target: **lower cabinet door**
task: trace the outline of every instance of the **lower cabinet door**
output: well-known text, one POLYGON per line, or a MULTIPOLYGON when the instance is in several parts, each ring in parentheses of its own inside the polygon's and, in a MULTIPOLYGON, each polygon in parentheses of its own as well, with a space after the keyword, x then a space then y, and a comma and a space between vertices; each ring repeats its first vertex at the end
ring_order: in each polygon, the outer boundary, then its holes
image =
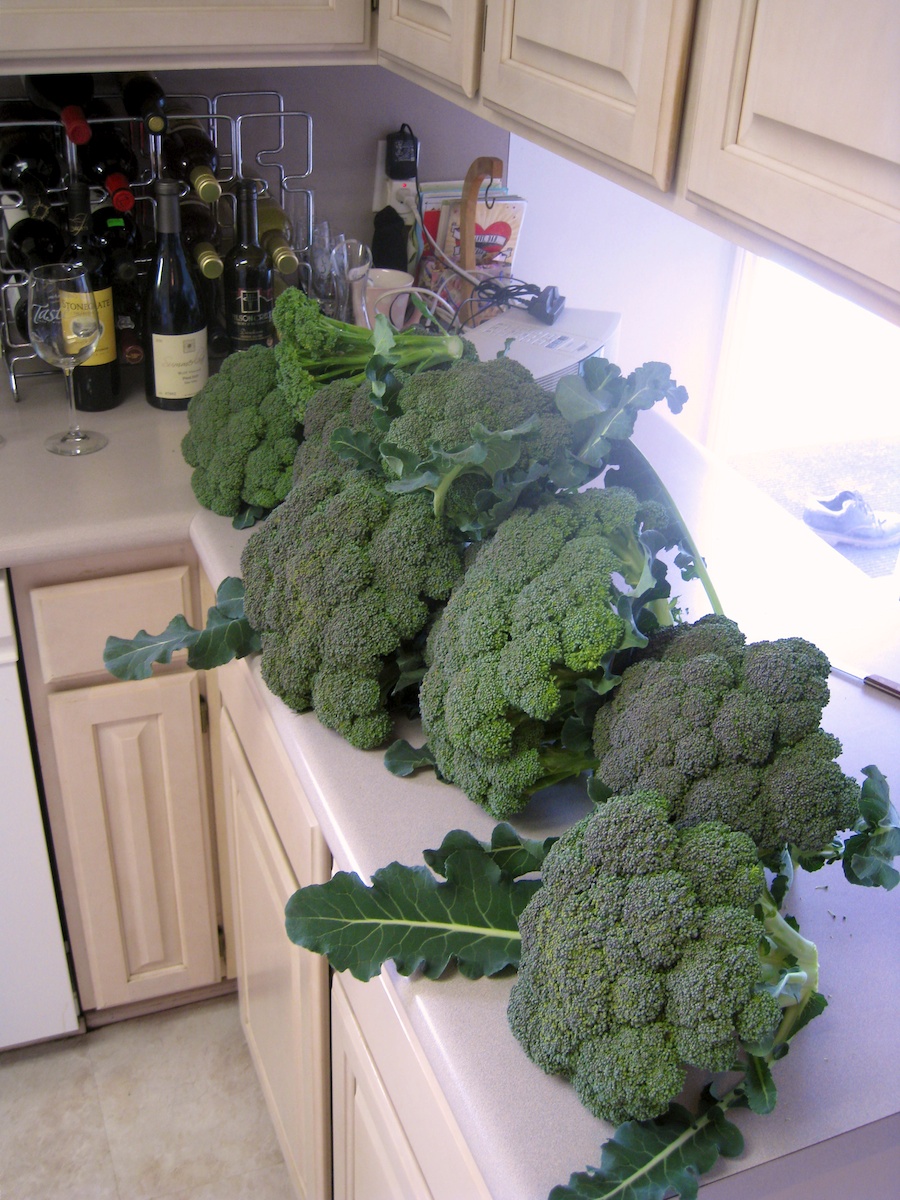
POLYGON ((227 820, 239 997, 242 1021, 247 1041, 297 1196, 303 1200, 320 1200, 331 1195, 329 1058, 328 961, 291 943, 285 934, 284 905, 299 885, 227 710, 221 710, 221 759, 227 820))
POLYGON ((334 1163, 334 1200, 432 1200, 433 1195, 423 1175, 349 1003, 340 977, 335 975, 332 991, 332 1076, 334 1163))
POLYGON ((138 682, 97 685, 50 695, 49 708, 66 824, 85 939, 87 962, 75 962, 79 985, 92 1000, 87 1007, 100 1009, 164 996, 218 982, 221 974, 198 680, 193 671, 138 682))

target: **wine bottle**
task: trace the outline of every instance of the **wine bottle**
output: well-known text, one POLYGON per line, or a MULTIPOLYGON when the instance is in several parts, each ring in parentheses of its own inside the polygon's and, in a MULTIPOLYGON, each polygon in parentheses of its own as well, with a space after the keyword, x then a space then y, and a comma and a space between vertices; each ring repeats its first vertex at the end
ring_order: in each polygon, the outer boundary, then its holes
POLYGON ((154 259, 150 268, 144 307, 146 397, 151 406, 169 410, 185 410, 192 396, 206 383, 208 376, 208 355, 206 317, 198 286, 181 234, 178 184, 174 180, 160 179, 155 184, 157 203, 157 241, 154 259))
POLYGON ((156 135, 164 133, 167 127, 166 99, 164 91, 154 76, 145 72, 135 72, 120 76, 120 83, 123 105, 128 115, 140 119, 149 133, 156 135))
POLYGON ((251 180, 243 180, 236 185, 237 213, 234 243, 225 257, 223 276, 226 326, 232 351, 242 350, 254 345, 274 345, 273 307, 274 301, 274 271, 271 260, 259 244, 256 184, 251 180))
POLYGON ((60 261, 65 244, 61 229, 54 220, 25 217, 9 225, 5 240, 6 257, 11 270, 27 273, 40 264, 60 261))
POLYGON ((121 212, 129 212, 134 207, 135 198, 130 185, 138 176, 137 156, 113 124, 102 123, 93 125, 93 133, 90 141, 78 149, 78 161, 82 174, 88 182, 97 184, 106 190, 111 204, 121 212))
POLYGON ((141 292, 141 282, 137 277, 125 280, 113 277, 113 294, 115 311, 117 351, 120 366, 130 366, 142 363, 144 359, 143 316, 143 298, 141 292))
POLYGON ((89 187, 82 180, 72 180, 68 187, 68 243, 61 257, 62 262, 80 262, 88 271, 101 325, 101 338, 93 354, 73 370, 76 407, 83 411, 96 412, 112 408, 120 404, 120 376, 117 354, 114 304, 109 265, 101 247, 93 237, 89 187))
POLYGON ((82 145, 90 140, 92 132, 84 111, 93 97, 94 83, 91 75, 84 73, 29 75, 23 77, 27 97, 38 107, 57 114, 62 122, 67 138, 76 145, 82 145))
POLYGON ((17 192, 22 197, 22 205, 30 216, 43 219, 49 216, 53 204, 48 190, 61 186, 61 172, 55 146, 49 132, 38 126, 30 126, 21 123, 40 115, 29 105, 0 105, 0 189, 17 192))
POLYGON ((292 223, 282 207, 269 197, 260 196, 258 200, 258 220, 260 243, 271 259, 274 267, 283 276, 290 275, 299 268, 299 258, 291 244, 293 233, 292 223))
POLYGON ((180 200, 182 232, 185 243, 191 252, 200 272, 205 278, 214 279, 221 276, 224 268, 222 259, 215 245, 217 226, 215 215, 210 205, 196 197, 190 195, 180 200))
POLYGON ((130 213, 119 211, 108 203, 92 212, 92 232, 97 243, 101 246, 112 271, 113 280, 126 283, 134 281, 138 275, 137 259, 141 250, 141 238, 136 222, 130 213))
POLYGON ((179 117, 177 123, 170 121, 162 142, 162 162, 166 172, 175 178, 189 184, 200 199, 208 203, 213 203, 221 196, 222 188, 215 175, 218 164, 218 154, 214 144, 203 128, 194 120, 179 117))

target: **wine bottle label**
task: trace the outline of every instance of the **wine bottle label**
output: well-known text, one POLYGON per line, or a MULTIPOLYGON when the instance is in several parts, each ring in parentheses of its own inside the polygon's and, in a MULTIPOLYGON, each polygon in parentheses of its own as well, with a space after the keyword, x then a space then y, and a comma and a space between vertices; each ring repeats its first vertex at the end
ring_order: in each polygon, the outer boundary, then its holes
POLYGON ((153 333, 152 338, 153 370, 155 395, 166 400, 185 400, 191 398, 208 380, 208 361, 207 332, 205 328, 195 332, 173 335, 153 333))
POLYGON ((274 345, 273 311, 274 299, 273 289, 238 288, 229 299, 228 312, 229 335, 235 347, 239 349, 258 344, 274 345))
MULTIPOLYGON (((67 352, 76 356, 93 337, 97 331, 90 304, 86 297, 70 292, 60 292, 59 317, 62 330, 63 344, 67 352)), ((53 309, 47 308, 33 310, 32 318, 35 328, 52 323, 56 315, 53 309)))
MULTIPOLYGON (((100 339, 95 350, 81 365, 87 367, 101 365, 115 361, 117 356, 112 288, 104 288, 93 293, 100 324, 100 339)), ((66 321, 71 323, 73 337, 77 339, 79 322, 83 320, 85 312, 89 312, 89 306, 71 293, 67 293, 64 312, 66 321)))

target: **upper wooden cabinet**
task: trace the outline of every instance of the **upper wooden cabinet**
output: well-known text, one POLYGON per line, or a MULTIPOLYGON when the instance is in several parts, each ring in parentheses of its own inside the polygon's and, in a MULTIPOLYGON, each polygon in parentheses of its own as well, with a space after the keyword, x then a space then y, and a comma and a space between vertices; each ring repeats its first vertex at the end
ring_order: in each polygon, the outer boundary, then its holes
POLYGON ((311 51, 369 51, 371 0, 256 0, 251 4, 243 0, 76 0, 61 6, 57 0, 2 0, 0 15, 3 36, 0 51, 0 73, 64 70, 69 64, 85 70, 107 70, 144 66, 150 69, 288 63, 311 51))
POLYGON ((900 289, 900 24, 896 0, 837 0, 825 6, 815 0, 718 0, 703 7, 696 40, 695 99, 686 182, 688 199, 792 243, 896 302, 900 289))
POLYGON ((664 190, 669 187, 673 173, 694 11, 694 0, 655 0, 639 4, 629 0, 599 0, 589 5, 580 0, 491 0, 487 12, 480 90, 485 105, 626 170, 664 190))
POLYGON ((466 97, 473 97, 478 89, 484 9, 484 0, 380 0, 377 37, 380 60, 414 66, 419 71, 450 86, 466 97))

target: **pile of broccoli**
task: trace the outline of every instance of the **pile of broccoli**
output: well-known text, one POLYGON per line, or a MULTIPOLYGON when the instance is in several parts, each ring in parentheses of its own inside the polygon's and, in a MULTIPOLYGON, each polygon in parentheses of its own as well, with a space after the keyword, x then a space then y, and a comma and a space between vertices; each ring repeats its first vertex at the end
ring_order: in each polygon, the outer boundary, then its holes
MULTIPOLYGON (((401 443, 408 463, 432 453, 438 435, 453 444, 492 436, 484 423, 489 418, 495 431, 527 423, 529 431, 515 446, 514 460, 523 455, 537 480, 547 462, 564 451, 563 420, 555 411, 552 399, 517 362, 502 359, 484 363, 464 362, 404 379, 390 409, 373 406, 366 387, 345 379, 318 390, 310 397, 305 416, 305 438, 295 459, 293 488, 278 509, 255 531, 245 546, 241 564, 247 618, 262 638, 262 672, 267 685, 295 711, 315 710, 318 719, 361 749, 381 745, 390 735, 393 709, 404 708, 397 696, 407 679, 417 685, 421 672, 418 666, 425 634, 462 575, 467 538, 445 512, 435 513, 433 491, 426 486, 399 487, 391 467, 401 443)), ((473 513, 478 491, 493 482, 490 461, 470 462, 464 480, 457 475, 453 511, 458 518, 467 502, 473 513)))
POLYGON ((857 816, 858 785, 834 761, 841 749, 839 741, 819 727, 828 694, 829 660, 814 644, 797 637, 749 644, 736 624, 724 616, 712 615, 653 634, 639 661, 624 669, 620 685, 597 710, 593 728, 593 746, 597 761, 593 796, 641 788, 661 790, 671 801, 673 821, 682 825, 715 818, 751 836, 762 856, 777 854, 786 843, 800 852, 821 852, 839 832, 850 828, 857 816))
POLYGON ((577 775, 596 764, 588 738, 571 738, 579 683, 601 692, 615 681, 610 667, 619 651, 646 644, 646 630, 672 620, 665 586, 652 572, 653 552, 642 539, 646 522, 654 525, 664 515, 640 503, 629 489, 613 487, 548 497, 533 507, 519 507, 482 546, 433 627, 426 648, 427 669, 419 691, 423 733, 439 774, 500 819, 520 811, 536 790, 577 775))
MULTIPOLYGON (((660 792, 638 791, 612 798, 564 834, 551 849, 543 864, 543 886, 519 917, 522 946, 519 972, 507 1006, 510 1027, 530 1058, 545 1071, 569 1077, 585 1107, 607 1121, 646 1120, 662 1114, 684 1086, 688 1064, 715 1073, 739 1067, 740 1049, 771 1044, 784 1012, 768 983, 767 957, 774 949, 758 907, 766 888, 753 840, 715 820, 678 831, 671 823, 668 801, 660 792)), ((811 970, 804 994, 811 994, 816 981, 811 970)))
POLYGON ((193 470, 191 482, 198 503, 220 516, 236 517, 246 508, 267 512, 281 503, 291 486, 294 457, 303 433, 298 414, 287 395, 277 384, 277 366, 274 348, 257 346, 224 358, 219 370, 189 402, 187 413, 190 427, 182 442, 182 455, 193 470))

